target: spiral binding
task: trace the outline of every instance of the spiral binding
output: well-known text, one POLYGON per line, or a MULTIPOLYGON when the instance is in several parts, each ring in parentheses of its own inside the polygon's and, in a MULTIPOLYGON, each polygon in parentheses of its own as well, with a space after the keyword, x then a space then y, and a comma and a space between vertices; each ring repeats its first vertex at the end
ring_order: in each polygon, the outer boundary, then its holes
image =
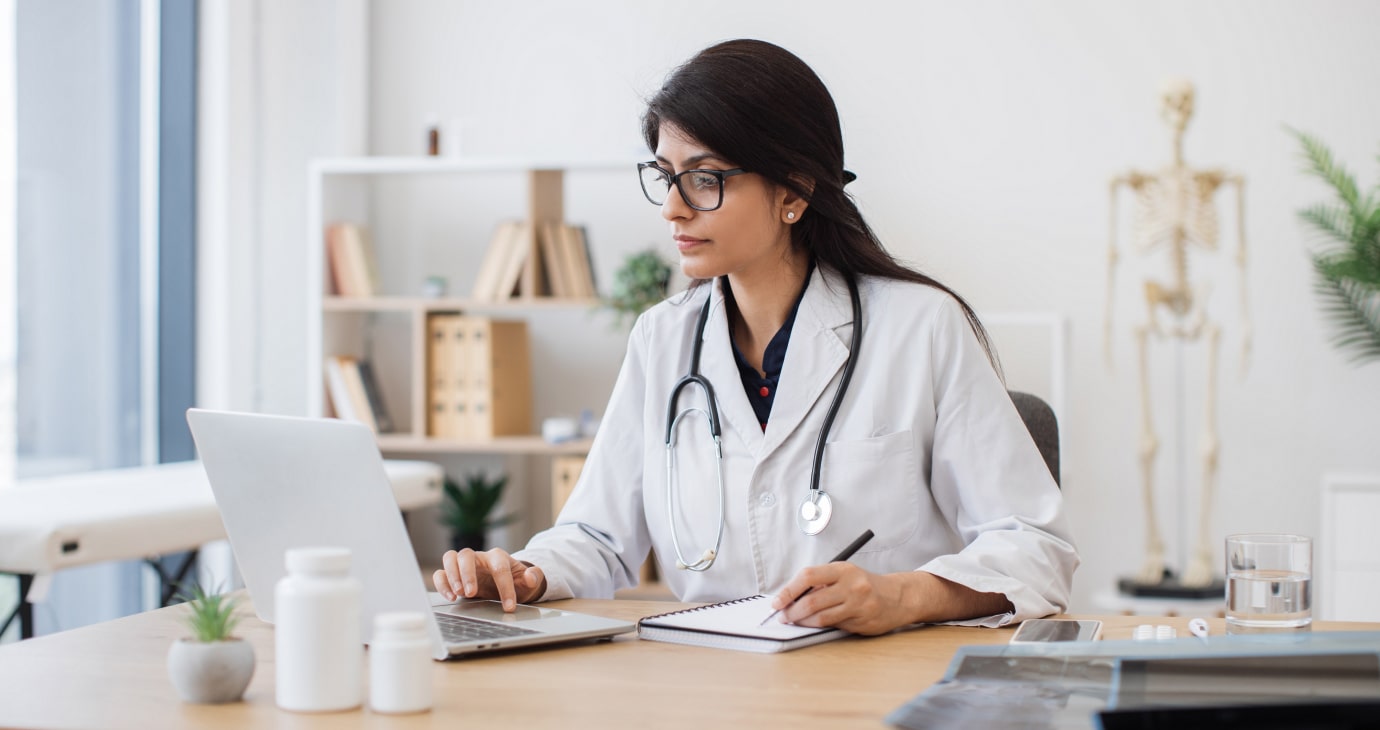
POLYGON ((751 596, 737 599, 669 612, 643 617, 638 623, 649 620, 673 616, 681 614, 692 613, 756 600, 767 597, 763 594, 751 596))

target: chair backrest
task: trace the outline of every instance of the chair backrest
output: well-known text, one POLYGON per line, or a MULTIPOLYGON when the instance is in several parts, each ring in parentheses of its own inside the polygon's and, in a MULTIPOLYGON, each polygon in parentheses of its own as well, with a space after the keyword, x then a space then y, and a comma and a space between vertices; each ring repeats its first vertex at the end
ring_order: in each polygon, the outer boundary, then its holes
POLYGON ((1061 484, 1060 463, 1060 448, 1057 418, 1051 407, 1041 398, 1032 394, 1016 391, 1008 391, 1012 401, 1057 484, 1061 484))

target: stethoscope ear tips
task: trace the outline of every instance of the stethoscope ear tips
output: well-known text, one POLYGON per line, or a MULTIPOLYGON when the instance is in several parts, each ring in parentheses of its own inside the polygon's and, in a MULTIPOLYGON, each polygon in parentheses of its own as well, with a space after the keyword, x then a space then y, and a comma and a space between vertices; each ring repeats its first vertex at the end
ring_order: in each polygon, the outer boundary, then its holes
POLYGON ((715 559, 717 554, 715 550, 711 548, 705 551, 702 556, 702 562, 711 562, 715 559))

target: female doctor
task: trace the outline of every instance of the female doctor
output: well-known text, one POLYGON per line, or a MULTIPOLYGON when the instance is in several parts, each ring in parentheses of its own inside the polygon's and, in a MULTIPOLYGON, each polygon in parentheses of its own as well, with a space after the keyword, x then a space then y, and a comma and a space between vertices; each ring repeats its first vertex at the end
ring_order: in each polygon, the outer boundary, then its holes
POLYGON ((649 549, 654 549, 661 575, 682 602, 720 601, 762 593, 775 594, 774 609, 813 589, 780 615, 783 621, 874 635, 920 621, 995 626, 1064 610, 1077 560, 1062 507, 1060 493, 1003 386, 984 331, 970 307, 947 287, 896 262, 884 249, 847 193, 840 123, 832 97, 815 73, 793 54, 768 42, 737 40, 711 46, 674 71, 648 105, 642 130, 655 160, 639 165, 644 195, 661 210, 692 288, 644 312, 634 326, 622 368, 579 482, 555 524, 517 553, 447 551, 433 581, 442 596, 498 598, 509 611, 519 602, 611 595, 633 584, 649 549), (869 528, 876 535, 846 562, 829 560, 869 528))

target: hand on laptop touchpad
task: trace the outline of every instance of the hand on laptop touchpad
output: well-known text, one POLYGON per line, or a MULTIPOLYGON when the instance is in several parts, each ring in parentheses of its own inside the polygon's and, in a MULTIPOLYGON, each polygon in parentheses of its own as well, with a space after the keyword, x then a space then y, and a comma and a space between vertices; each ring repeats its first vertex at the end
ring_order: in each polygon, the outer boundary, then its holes
POLYGON ((556 611, 547 611, 536 607, 519 604, 514 613, 505 613, 500 602, 485 600, 476 601, 463 601, 452 605, 435 607, 438 611, 492 621, 521 621, 539 619, 549 615, 555 615, 556 611))

